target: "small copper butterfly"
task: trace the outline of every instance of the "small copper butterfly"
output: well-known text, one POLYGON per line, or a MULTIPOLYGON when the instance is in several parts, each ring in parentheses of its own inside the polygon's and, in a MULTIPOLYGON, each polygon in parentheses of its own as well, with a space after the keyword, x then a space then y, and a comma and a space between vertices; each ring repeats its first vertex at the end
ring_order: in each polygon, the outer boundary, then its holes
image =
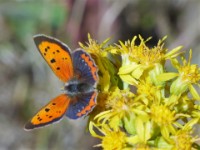
POLYGON ((58 121, 62 119, 64 115, 72 119, 76 119, 86 115, 95 107, 97 95, 96 86, 98 80, 97 67, 94 61, 88 53, 81 49, 78 49, 72 52, 71 51, 68 46, 63 43, 57 39, 44 35, 39 34, 39 35, 34 36, 34 40, 37 47, 39 51, 50 67, 59 79, 64 82, 64 93, 51 100, 48 104, 39 110, 36 114, 25 126, 25 130, 30 130, 36 128, 45 126, 58 121))

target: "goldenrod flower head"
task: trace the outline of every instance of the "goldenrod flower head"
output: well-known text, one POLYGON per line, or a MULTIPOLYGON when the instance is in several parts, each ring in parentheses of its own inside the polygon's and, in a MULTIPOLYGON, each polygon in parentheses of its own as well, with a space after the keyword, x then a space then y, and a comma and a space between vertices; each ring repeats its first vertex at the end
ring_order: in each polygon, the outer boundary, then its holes
POLYGON ((152 105, 151 108, 151 116, 152 120, 156 122, 158 125, 162 127, 163 126, 167 126, 172 124, 175 119, 175 112, 170 110, 166 106, 162 105, 152 105))
POLYGON ((142 150, 154 149, 162 150, 175 149, 173 150, 190 149, 198 149, 197 139, 200 137, 198 133, 190 134, 196 124, 199 125, 200 117, 200 105, 199 103, 200 97, 197 91, 193 85, 195 84, 199 85, 200 75, 198 65, 191 64, 192 54, 192 50, 188 61, 181 56, 183 64, 179 63, 180 52, 181 46, 168 51, 164 46, 164 41, 166 37, 158 41, 156 46, 149 48, 146 43, 151 39, 144 40, 140 35, 139 38, 140 42, 139 45, 136 44, 137 36, 133 37, 132 41, 121 42, 107 46, 108 39, 101 44, 99 44, 88 35, 89 41, 86 46, 80 44, 82 48, 91 53, 99 69, 99 80, 97 88, 99 92, 98 95, 96 108, 90 114, 89 130, 92 136, 102 139, 100 145, 103 149, 110 150, 131 150, 135 149, 142 150), (168 72, 164 62, 171 61, 176 70, 173 72, 168 72))
POLYGON ((199 70, 198 65, 194 64, 191 64, 192 55, 192 51, 190 51, 189 61, 187 63, 187 61, 183 56, 183 65, 179 67, 178 71, 179 71, 181 77, 182 75, 182 80, 186 82, 193 83, 198 83, 198 82, 200 79, 200 74, 199 70))
POLYGON ((91 38, 90 34, 88 34, 88 43, 85 44, 87 44, 86 46, 83 44, 79 42, 80 47, 84 49, 86 51, 92 54, 93 55, 97 55, 98 57, 98 55, 102 56, 106 56, 107 54, 105 50, 107 48, 105 47, 109 40, 109 38, 104 41, 100 44, 95 40, 91 38))
POLYGON ((131 101, 133 100, 134 94, 129 91, 128 89, 124 90, 119 90, 118 88, 114 88, 112 92, 110 92, 106 101, 106 105, 105 106, 107 110, 109 109, 109 111, 104 111, 103 112, 98 114, 95 118, 95 120, 96 118, 98 123, 107 122, 109 119, 109 125, 114 129, 118 129, 121 127, 119 126, 121 122, 123 117, 128 116, 131 111, 132 107, 131 109, 132 104, 131 101))
POLYGON ((161 96, 160 88, 154 85, 152 85, 154 84, 148 81, 140 81, 140 82, 137 86, 137 97, 140 98, 147 106, 150 103, 159 103, 161 96))
POLYGON ((102 140, 102 148, 105 150, 122 150, 126 145, 126 136, 124 132, 118 131, 109 131, 111 132, 107 132, 105 136, 102 140))
POLYGON ((146 65, 150 66, 151 65, 159 62, 162 61, 163 57, 165 53, 166 49, 163 48, 163 46, 162 41, 159 41, 157 45, 158 46, 156 46, 152 48, 147 47, 146 44, 147 41, 151 39, 150 38, 146 41, 144 41, 144 39, 140 36, 139 35, 140 41, 141 41, 139 46, 136 46, 132 47, 133 46, 128 43, 130 42, 127 42, 127 46, 131 46, 131 53, 130 55, 131 59, 132 59, 140 64, 146 65))
POLYGON ((174 138, 175 145, 174 148, 176 150, 190 150, 192 149, 192 145, 194 141, 193 140, 191 135, 189 131, 185 130, 180 130, 180 132, 179 130, 174 138))
POLYGON ((172 52, 166 53, 168 49, 164 48, 164 43, 163 43, 166 38, 165 36, 162 40, 159 40, 157 46, 152 47, 154 48, 150 48, 145 44, 152 38, 148 38, 146 41, 140 36, 139 35, 140 43, 139 45, 134 44, 137 38, 135 35, 131 42, 129 40, 124 43, 123 44, 120 40, 120 45, 118 45, 118 52, 122 54, 123 55, 128 55, 131 62, 136 62, 136 63, 150 66, 153 64, 162 62, 163 60, 171 58, 176 56, 178 51, 182 48, 180 47, 178 47, 172 50, 170 51, 172 52))
POLYGON ((134 94, 127 89, 125 90, 121 90, 117 88, 115 88, 115 90, 111 92, 108 98, 106 105, 107 108, 111 108, 114 111, 120 113, 124 112, 129 111, 129 107, 131 106, 130 102, 131 102, 132 99, 133 101, 134 94))
MULTIPOLYGON (((194 90, 192 86, 192 84, 199 84, 200 76, 200 71, 198 67, 199 66, 195 64, 191 64, 192 55, 192 51, 190 50, 189 60, 187 63, 187 60, 183 57, 182 56, 183 64, 184 65, 179 64, 177 59, 172 60, 173 65, 177 68, 178 72, 179 72, 178 77, 172 84, 170 91, 172 94, 179 95, 183 93, 190 88, 190 90, 194 90)), ((193 92, 192 94, 194 96, 195 96, 193 92)), ((194 92, 196 92, 195 90, 194 92)))
POLYGON ((108 125, 104 124, 104 125, 100 127, 95 124, 92 122, 90 122, 89 129, 92 135, 101 139, 102 139, 102 143, 96 146, 100 146, 105 150, 121 150, 126 147, 127 144, 126 139, 126 134, 120 130, 115 130, 111 129, 108 125), (95 131, 94 127, 95 128, 99 131, 97 135, 95 131))
POLYGON ((193 65, 189 66, 185 66, 181 67, 179 71, 180 71, 181 74, 182 72, 182 80, 186 82, 193 83, 197 83, 200 79, 200 77, 198 65, 193 65))
MULTIPOLYGON (((172 58, 176 56, 178 51, 182 48, 178 47, 167 53, 166 54, 167 50, 164 46, 163 41, 167 38, 165 37, 161 40, 159 40, 157 46, 152 47, 154 48, 149 48, 146 44, 146 42, 150 40, 152 38, 147 39, 146 41, 140 36, 139 35, 140 42, 139 46, 135 44, 135 40, 138 38, 135 36, 132 41, 127 41, 123 44, 120 40, 120 45, 118 45, 118 51, 121 55, 122 59, 122 65, 120 68, 118 73, 121 79, 127 83, 131 84, 132 85, 137 85, 138 83, 138 79, 139 79, 144 75, 148 75, 148 72, 145 72, 151 70, 159 71, 159 69, 161 74, 164 66, 160 66, 165 62, 165 60, 172 58)), ((156 73, 152 73, 152 75, 153 79, 155 77, 153 75, 156 73)), ((159 83, 157 84, 161 84, 163 83, 159 83)), ((152 80, 156 81, 155 79, 152 80)))

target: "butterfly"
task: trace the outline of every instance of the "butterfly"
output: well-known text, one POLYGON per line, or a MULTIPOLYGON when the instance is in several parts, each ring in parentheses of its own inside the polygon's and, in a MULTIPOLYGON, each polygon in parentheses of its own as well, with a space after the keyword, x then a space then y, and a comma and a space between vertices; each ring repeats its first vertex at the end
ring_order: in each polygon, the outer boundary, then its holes
POLYGON ((98 80, 98 75, 97 73, 98 69, 94 61, 88 53, 82 49, 78 49, 72 52, 68 46, 57 39, 44 35, 41 34, 34 36, 34 41, 40 53, 46 61, 55 74, 60 80, 64 82, 64 93, 54 98, 46 105, 37 112, 25 125, 24 130, 30 130, 36 128, 42 127, 58 121, 62 119, 65 115, 69 118, 73 119, 77 119, 83 116, 85 116, 90 112, 91 112, 96 105, 97 93, 96 87, 98 80))

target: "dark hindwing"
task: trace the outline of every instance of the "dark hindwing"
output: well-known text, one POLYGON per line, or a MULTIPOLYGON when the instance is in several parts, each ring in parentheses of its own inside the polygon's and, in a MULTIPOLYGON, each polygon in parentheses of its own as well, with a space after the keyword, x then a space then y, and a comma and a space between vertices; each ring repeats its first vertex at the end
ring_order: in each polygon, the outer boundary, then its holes
POLYGON ((95 63, 89 54, 84 51, 80 49, 78 50, 77 50, 72 53, 72 57, 74 66, 74 74, 77 75, 77 78, 82 80, 80 81, 86 83, 87 83, 91 85, 95 85, 96 81, 97 83, 98 78, 97 71, 97 67, 95 63))
POLYGON ((72 119, 76 119, 86 115, 90 112, 92 111, 96 104, 97 91, 93 91, 89 93, 84 93, 73 97, 73 98, 70 102, 69 106, 66 113, 66 116, 72 119))

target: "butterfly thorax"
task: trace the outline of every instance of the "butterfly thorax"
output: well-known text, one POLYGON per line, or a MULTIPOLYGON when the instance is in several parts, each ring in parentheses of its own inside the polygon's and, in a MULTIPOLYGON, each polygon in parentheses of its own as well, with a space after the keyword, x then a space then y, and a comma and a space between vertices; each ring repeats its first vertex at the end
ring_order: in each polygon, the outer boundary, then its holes
POLYGON ((66 94, 73 97, 74 96, 81 94, 88 93, 92 91, 94 91, 94 87, 91 85, 87 83, 81 82, 77 80, 72 80, 68 82, 65 84, 65 85, 64 89, 66 94))

